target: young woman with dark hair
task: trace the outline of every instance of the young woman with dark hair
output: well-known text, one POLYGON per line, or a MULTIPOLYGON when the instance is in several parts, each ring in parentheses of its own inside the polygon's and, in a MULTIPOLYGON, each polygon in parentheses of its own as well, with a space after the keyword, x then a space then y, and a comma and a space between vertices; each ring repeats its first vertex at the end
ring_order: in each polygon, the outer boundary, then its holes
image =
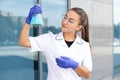
POLYGON ((30 51, 41 51, 44 53, 47 60, 48 69, 48 73, 47 80, 81 80, 81 77, 88 78, 89 78, 90 75, 92 71, 92 61, 90 48, 89 33, 89 29, 88 18, 86 12, 82 9, 77 7, 73 8, 72 8, 67 12, 62 21, 61 26, 62 31, 60 33, 56 34, 54 34, 51 32, 34 37, 29 36, 30 24, 31 19, 34 14, 39 13, 41 12, 41 8, 38 6, 33 6, 30 10, 28 17, 26 18, 26 22, 24 25, 20 35, 19 41, 19 45, 25 47, 29 48, 30 51), (81 30, 81 38, 78 33, 79 32, 80 32, 81 30))

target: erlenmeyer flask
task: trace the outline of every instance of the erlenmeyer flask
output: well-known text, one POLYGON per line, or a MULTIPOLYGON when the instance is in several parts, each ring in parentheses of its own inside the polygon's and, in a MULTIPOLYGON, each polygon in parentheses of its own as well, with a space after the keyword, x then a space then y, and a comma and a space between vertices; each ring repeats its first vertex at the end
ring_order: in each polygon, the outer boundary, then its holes
POLYGON ((29 24, 34 25, 38 25, 42 26, 44 23, 43 22, 43 18, 42 20, 41 14, 37 14, 33 16, 31 20, 31 23, 29 24))
MULTIPOLYGON (((37 25, 42 26, 44 24, 41 14, 42 14, 42 10, 41 13, 40 13, 33 15, 30 23, 32 25, 37 25)), ((36 6, 39 6, 39 4, 36 4, 36 6)))

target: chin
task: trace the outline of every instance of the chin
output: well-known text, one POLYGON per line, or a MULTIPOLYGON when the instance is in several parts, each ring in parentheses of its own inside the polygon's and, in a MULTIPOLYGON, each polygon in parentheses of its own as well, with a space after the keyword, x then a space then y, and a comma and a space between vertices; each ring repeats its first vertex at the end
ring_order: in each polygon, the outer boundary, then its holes
POLYGON ((64 32, 68 31, 62 28, 62 31, 64 32))

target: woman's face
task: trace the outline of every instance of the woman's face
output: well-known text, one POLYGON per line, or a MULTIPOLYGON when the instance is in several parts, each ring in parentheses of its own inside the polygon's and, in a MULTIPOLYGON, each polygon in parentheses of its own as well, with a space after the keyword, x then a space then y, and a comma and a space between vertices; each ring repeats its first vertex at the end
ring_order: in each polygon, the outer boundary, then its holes
POLYGON ((77 33, 75 32, 81 29, 81 25, 79 25, 80 21, 80 17, 77 13, 72 10, 68 11, 66 15, 64 17, 62 21, 62 30, 63 32, 72 33, 77 33))

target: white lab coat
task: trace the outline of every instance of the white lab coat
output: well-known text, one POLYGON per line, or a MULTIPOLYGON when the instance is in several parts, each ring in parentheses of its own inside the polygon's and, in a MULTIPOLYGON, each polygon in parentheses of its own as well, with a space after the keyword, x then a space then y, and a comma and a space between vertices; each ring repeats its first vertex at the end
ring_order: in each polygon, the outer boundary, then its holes
POLYGON ((77 36, 73 44, 69 47, 67 45, 64 40, 63 35, 63 33, 61 32, 58 34, 54 34, 51 32, 49 32, 49 33, 37 36, 38 37, 29 37, 31 45, 31 48, 29 49, 31 52, 38 51, 42 51, 45 55, 47 61, 48 69, 48 75, 47 80, 81 80, 81 77, 78 76, 75 71, 70 68, 65 69, 60 67, 56 64, 56 60, 54 60, 58 57, 63 56, 69 57, 74 60, 80 63, 78 64, 85 67, 90 71, 92 71, 92 64, 91 53, 89 45, 90 44, 86 42, 77 35, 77 36))

